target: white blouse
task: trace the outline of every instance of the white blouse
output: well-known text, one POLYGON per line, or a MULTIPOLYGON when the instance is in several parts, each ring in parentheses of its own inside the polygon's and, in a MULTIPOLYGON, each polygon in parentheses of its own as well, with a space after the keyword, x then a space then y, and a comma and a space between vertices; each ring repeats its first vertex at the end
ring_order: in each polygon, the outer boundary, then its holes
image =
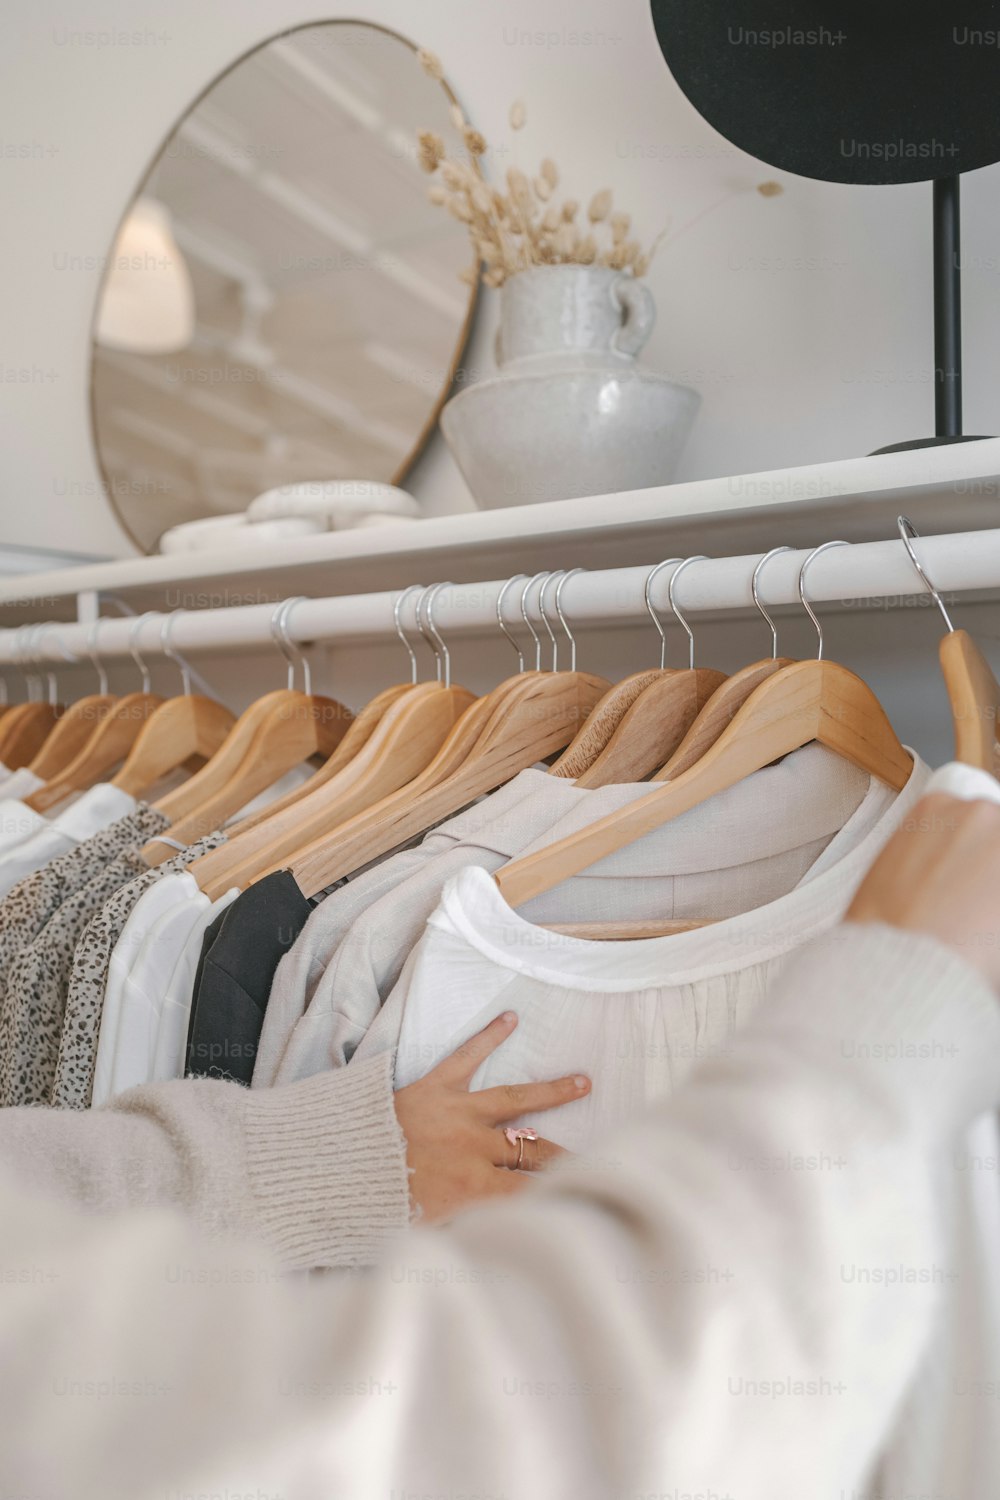
MULTIPOLYGON (((527 1115, 522 1121, 571 1150, 601 1159, 601 1142, 679 1084, 700 1059, 722 1055, 781 974, 794 950, 839 923, 870 864, 922 793, 935 790, 1000 801, 1000 784, 984 774, 954 765, 934 774, 918 762, 898 798, 875 782, 852 817, 789 894, 728 920, 666 938, 627 942, 590 942, 555 933, 531 923, 507 905, 489 873, 469 868, 448 884, 372 1035, 385 1043, 387 1014, 399 1019, 395 1074, 397 1088, 416 1080, 505 1008, 518 1013, 518 1029, 474 1074, 473 1089, 586 1073, 594 1082, 592 1093, 549 1114, 527 1115)), ((1000 1369, 1000 1221, 995 1174, 1000 1148, 996 1119, 991 1114, 973 1126, 954 1161, 941 1165, 944 1230, 939 1263, 933 1266, 842 1266, 844 1278, 878 1276, 884 1281, 890 1320, 892 1289, 904 1275, 928 1278, 941 1297, 935 1338, 885 1456, 882 1479, 886 1495, 994 1495, 1000 1486, 1000 1427, 984 1404, 1000 1369)), ((836 1170, 837 1164, 800 1158, 791 1139, 785 1158, 763 1163, 732 1154, 733 1178, 768 1171, 836 1170)), ((781 842, 794 843, 796 828, 779 817, 762 852, 775 853, 781 842)), ((941 1037, 942 1060, 950 1039, 941 1037)), ((901 1065, 887 1054, 885 1067, 901 1065)))

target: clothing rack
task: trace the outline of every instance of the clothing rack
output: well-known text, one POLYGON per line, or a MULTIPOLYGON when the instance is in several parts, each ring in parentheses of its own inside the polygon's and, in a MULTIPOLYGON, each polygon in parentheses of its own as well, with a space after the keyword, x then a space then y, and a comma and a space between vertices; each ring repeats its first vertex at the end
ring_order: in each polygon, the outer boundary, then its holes
MULTIPOLYGON (((144 658, 179 652, 251 650, 273 646, 274 603, 175 612, 166 647, 162 638, 165 614, 155 613, 141 620, 131 617, 101 618, 95 651, 102 660, 129 657, 135 650, 144 658)), ((832 547, 808 571, 808 593, 811 603, 838 602, 850 606, 910 598, 926 593, 899 539, 832 547)), ((393 608, 400 591, 301 600, 286 621, 289 639, 299 644, 324 643, 334 646, 396 637, 393 608)), ((567 577, 559 602, 568 623, 573 629, 646 620, 645 588, 655 557, 645 566, 579 572, 567 577)), ((1000 529, 921 537, 915 543, 917 554, 942 595, 1000 589, 1000 529)), ((695 560, 678 583, 676 600, 686 615, 751 609, 751 577, 761 554, 695 560)), ((0 666, 32 669, 86 661, 95 647, 92 624, 58 622, 37 628, 29 649, 16 627, 0 631, 0 666)), ((497 598, 506 579, 442 586, 434 602, 434 624, 444 639, 497 632, 497 598)), ((761 598, 769 606, 798 605, 799 572, 812 549, 785 551, 769 560, 758 579, 761 598)), ((663 568, 655 580, 651 599, 661 619, 670 624, 667 592, 672 569, 663 568)), ((519 589, 509 589, 504 605, 504 620, 518 633, 519 589)), ((414 630, 415 591, 401 613, 408 635, 414 630)), ((526 601, 530 619, 540 624, 537 586, 526 601)), ((545 606, 551 619, 555 619, 551 588, 545 606)))

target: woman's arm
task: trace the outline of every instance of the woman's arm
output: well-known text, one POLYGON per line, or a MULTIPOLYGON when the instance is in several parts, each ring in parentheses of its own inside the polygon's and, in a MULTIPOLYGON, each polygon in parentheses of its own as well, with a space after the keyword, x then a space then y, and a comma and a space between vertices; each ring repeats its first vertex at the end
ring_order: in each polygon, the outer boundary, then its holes
POLYGON ((608 1144, 599 1164, 562 1167, 517 1201, 470 1212, 450 1228, 409 1234, 379 1272, 302 1287, 281 1282, 274 1261, 250 1245, 207 1250, 178 1215, 149 1211, 89 1220, 7 1183, 0 1191, 0 1425, 0 1489, 11 1494, 73 1493, 80 1500, 151 1500, 191 1492, 394 1499, 412 1494, 506 1496, 519 1500, 702 1493, 756 1500, 845 1493, 860 1484, 932 1326, 934 1287, 901 1284, 889 1306, 884 1286, 843 1277, 843 1267, 935 1263, 938 1252, 932 1161, 966 1123, 1000 1099, 1000 1022, 991 990, 974 971, 937 944, 876 928, 850 929, 793 962, 779 1000, 643 1123, 608 1144), (921 1048, 947 1035, 956 1055, 894 1066, 870 1060, 903 1033, 921 1048))
MULTIPOLYGON (((664 1105, 604 1147, 599 1161, 566 1164, 513 1203, 476 1209, 447 1229, 409 1234, 377 1272, 298 1287, 277 1279, 274 1261, 249 1244, 207 1250, 178 1215, 152 1212, 89 1220, 9 1184, 0 1188, 0 1424, 0 1491, 22 1495, 74 1493, 81 1500, 144 1500, 193 1492, 396 1500, 422 1494, 549 1500, 699 1494, 750 1500, 837 1496, 860 1487, 931 1331, 935 1286, 904 1278, 888 1300, 882 1279, 844 1275, 846 1269, 936 1265, 940 1252, 936 1180, 942 1157, 968 1124, 1000 1100, 1000 1019, 995 998, 1000 816, 993 811, 974 840, 958 839, 957 862, 931 838, 918 884, 961 891, 939 940, 879 925, 879 900, 868 901, 864 926, 846 926, 791 961, 779 990, 723 1056, 705 1063, 664 1105)), ((884 855, 872 878, 894 883, 884 855)))
MULTIPOLYGON (((430 1223, 472 1202, 518 1190, 526 1179, 501 1168, 510 1152, 497 1126, 525 1111, 551 1109, 583 1093, 572 1078, 527 1086, 517 1095, 469 1095, 468 1084, 478 1064, 510 1035, 515 1019, 501 1017, 416 1084, 393 1094, 393 1058, 389 1053, 279 1089, 254 1090, 214 1080, 187 1080, 133 1088, 101 1108, 83 1112, 27 1107, 0 1110, 0 1170, 81 1210, 105 1213, 128 1208, 178 1208, 195 1220, 207 1235, 263 1239, 286 1270, 370 1265, 390 1238, 408 1224, 412 1210, 430 1223), (488 1123, 482 1113, 489 1099, 496 1105, 488 1123)), ((532 1148, 532 1165, 545 1165, 561 1152, 543 1139, 532 1148)))

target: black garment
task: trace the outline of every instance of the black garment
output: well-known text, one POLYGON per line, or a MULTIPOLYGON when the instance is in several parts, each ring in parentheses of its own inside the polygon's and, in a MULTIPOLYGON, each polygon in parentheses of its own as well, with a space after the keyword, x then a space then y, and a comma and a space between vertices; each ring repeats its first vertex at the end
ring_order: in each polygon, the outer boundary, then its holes
POLYGON ((250 1084, 264 1018, 274 974, 281 958, 296 941, 313 908, 288 871, 278 871, 246 889, 206 930, 193 991, 185 1073, 250 1084))

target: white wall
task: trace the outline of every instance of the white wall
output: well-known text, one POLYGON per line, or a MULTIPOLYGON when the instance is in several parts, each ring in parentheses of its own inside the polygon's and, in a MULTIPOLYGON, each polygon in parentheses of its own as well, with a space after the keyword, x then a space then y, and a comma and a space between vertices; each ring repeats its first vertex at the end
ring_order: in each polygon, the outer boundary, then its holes
MULTIPOLYGON (((101 494, 87 418, 88 329, 101 269, 120 213, 159 143, 198 91, 237 54, 288 25, 339 16, 378 19, 439 52, 469 112, 493 141, 506 139, 506 107, 518 95, 528 104, 529 128, 518 141, 528 154, 552 155, 580 197, 609 184, 649 239, 668 221, 677 229, 735 188, 741 192, 661 253, 650 276, 661 317, 646 357, 652 365, 701 389, 705 403, 678 478, 697 478, 834 458, 932 431, 929 186, 883 189, 823 185, 784 175, 785 196, 763 200, 751 189, 773 173, 729 147, 695 114, 667 74, 653 35, 646 0, 255 0, 92 0, 85 9, 66 0, 6 0, 0 20, 0 150, 0 542, 108 554, 130 550, 101 494), (125 33, 111 46, 101 33, 125 33)), ((998 431, 996 349, 1000 344, 1000 207, 997 167, 965 179, 967 431, 998 431)), ((411 481, 431 512, 467 507, 465 488, 438 438, 411 481)), ((487 371, 494 306, 488 306, 467 359, 473 371, 487 371)))

